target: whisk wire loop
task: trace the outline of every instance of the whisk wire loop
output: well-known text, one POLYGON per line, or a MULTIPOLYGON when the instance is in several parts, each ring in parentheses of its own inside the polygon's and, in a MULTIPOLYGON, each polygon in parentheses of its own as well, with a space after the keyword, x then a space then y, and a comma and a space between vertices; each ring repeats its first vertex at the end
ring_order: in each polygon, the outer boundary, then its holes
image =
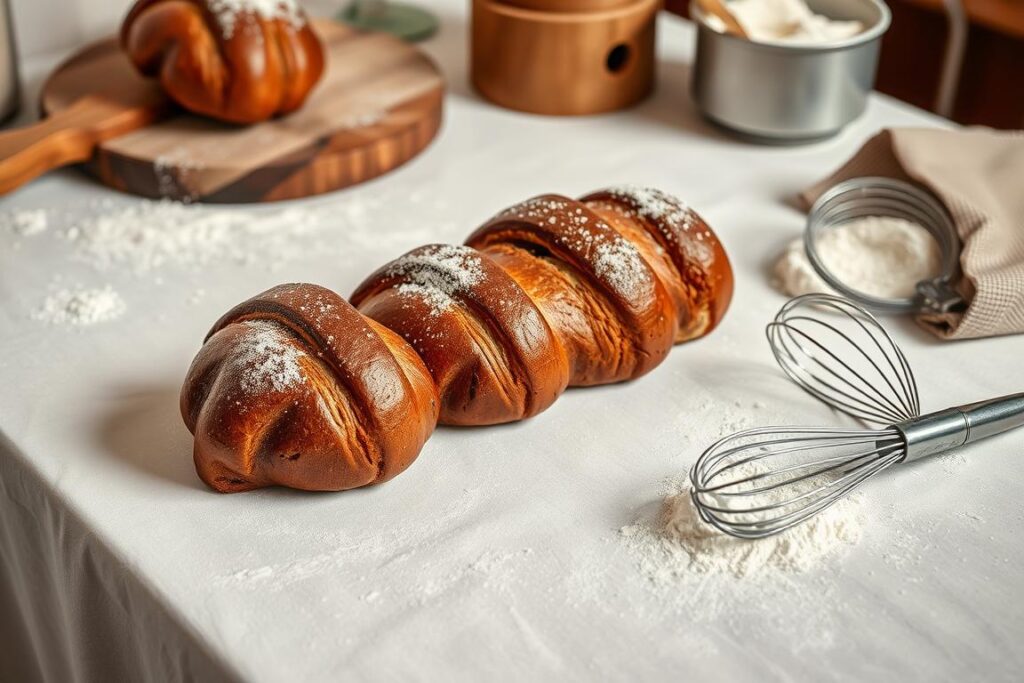
POLYGON ((802 296, 785 304, 765 331, 773 352, 784 372, 806 391, 836 409, 881 428, 867 429, 804 427, 763 427, 746 430, 720 439, 698 457, 690 472, 690 497, 702 520, 722 531, 740 538, 756 539, 782 532, 829 508, 872 477, 894 464, 946 451, 1024 425, 1024 392, 922 415, 916 381, 906 356, 873 316, 850 301, 831 295, 802 296))
POLYGON ((914 374, 903 352, 871 313, 840 297, 828 294, 808 294, 787 302, 767 327, 766 332, 772 352, 783 371, 807 392, 838 410, 869 423, 887 425, 920 416, 920 401, 914 374))
POLYGON ((902 439, 896 429, 871 430, 808 428, 752 428, 721 439, 704 452, 691 471, 691 498, 702 519, 722 531, 744 538, 758 538, 781 532, 820 512, 871 476, 900 459, 902 439))
MULTIPOLYGON (((783 336, 773 343, 773 350, 782 369, 802 387, 820 399, 847 413, 869 418, 876 422, 896 422, 913 409, 897 391, 876 362, 864 350, 859 351, 864 360, 868 362, 883 379, 896 397, 895 401, 869 382, 863 375, 805 331, 791 326, 791 320, 784 323, 770 323, 768 332, 770 341, 774 341, 772 337, 782 327, 790 337, 783 336), (839 372, 819 360, 811 350, 800 342, 794 335, 804 339, 844 369, 845 373, 839 372), (822 376, 804 365, 790 347, 791 342, 795 346, 826 375, 822 376), (828 380, 829 375, 848 387, 848 391, 828 380), (815 385, 821 385, 835 394, 827 394, 815 385)), ((804 320, 821 325, 841 335, 838 329, 820 321, 802 317, 793 320, 804 320)))
MULTIPOLYGON (((817 452, 821 446, 821 438, 801 440, 811 442, 801 446, 796 446, 769 452, 765 451, 738 459, 716 469, 712 469, 706 473, 709 481, 718 477, 727 471, 769 457, 788 456, 804 452, 817 452)), ((705 488, 705 492, 716 492, 734 485, 747 483, 770 477, 774 474, 779 474, 806 468, 802 465, 792 465, 786 467, 776 468, 770 473, 758 473, 746 476, 742 479, 726 482, 705 488)), ((801 439, 791 439, 758 443, 758 449, 764 449, 782 443, 799 443, 801 439)), ((746 447, 738 446, 717 456, 716 464, 746 447)), ((816 461, 820 463, 838 461, 843 462, 849 460, 849 456, 836 456, 829 458, 822 458, 816 461)), ((862 442, 853 440, 847 441, 836 440, 829 444, 833 446, 856 445, 862 442)))

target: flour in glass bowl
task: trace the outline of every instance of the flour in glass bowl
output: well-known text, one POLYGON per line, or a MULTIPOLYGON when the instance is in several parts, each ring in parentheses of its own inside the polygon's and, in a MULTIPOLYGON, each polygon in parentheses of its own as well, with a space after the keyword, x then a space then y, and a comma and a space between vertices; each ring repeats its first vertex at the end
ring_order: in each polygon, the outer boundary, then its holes
MULTIPOLYGON (((881 298, 907 298, 915 296, 917 282, 938 276, 941 272, 941 256, 938 244, 929 232, 918 224, 894 217, 867 216, 824 230, 817 239, 817 250, 826 267, 842 282, 852 289, 881 298)), ((784 293, 793 296, 815 292, 832 292, 831 288, 820 278, 808 260, 802 238, 790 243, 773 267, 774 285, 784 293)))

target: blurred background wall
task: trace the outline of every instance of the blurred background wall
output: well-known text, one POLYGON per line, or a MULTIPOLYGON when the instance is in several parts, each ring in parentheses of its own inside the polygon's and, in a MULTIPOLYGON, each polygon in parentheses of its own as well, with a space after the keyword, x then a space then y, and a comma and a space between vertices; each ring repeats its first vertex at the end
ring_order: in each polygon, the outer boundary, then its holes
POLYGON ((133 0, 12 0, 11 7, 16 38, 22 59, 76 46, 109 33, 131 4, 133 0))
MULTIPOLYGON (((1002 128, 1024 128, 1024 0, 887 0, 893 12, 893 26, 884 39, 877 88, 899 99, 948 116, 961 123, 987 125, 1002 128), (941 106, 942 75, 955 28, 947 11, 950 2, 962 7, 965 39, 963 57, 951 72, 948 107, 941 106)), ((14 0, 11 7, 22 57, 43 54, 76 46, 114 31, 133 0, 14 0)), ((345 4, 346 0, 307 0, 304 4, 314 13, 331 14, 345 4)), ((666 0, 667 9, 685 17, 689 0, 666 0)), ((428 7, 430 0, 421 0, 428 7)))

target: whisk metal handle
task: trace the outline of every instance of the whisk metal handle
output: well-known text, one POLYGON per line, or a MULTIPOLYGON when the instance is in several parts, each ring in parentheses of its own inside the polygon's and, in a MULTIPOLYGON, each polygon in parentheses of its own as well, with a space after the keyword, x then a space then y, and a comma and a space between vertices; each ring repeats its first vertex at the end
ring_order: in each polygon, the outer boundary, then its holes
POLYGON ((901 434, 906 444, 906 454, 903 461, 911 461, 950 450, 1024 425, 1024 392, 935 412, 893 425, 901 434))
POLYGON ((960 410, 964 412, 968 420, 970 431, 967 443, 969 443, 995 435, 1017 427, 1024 426, 1024 392, 1016 394, 961 406, 960 410))

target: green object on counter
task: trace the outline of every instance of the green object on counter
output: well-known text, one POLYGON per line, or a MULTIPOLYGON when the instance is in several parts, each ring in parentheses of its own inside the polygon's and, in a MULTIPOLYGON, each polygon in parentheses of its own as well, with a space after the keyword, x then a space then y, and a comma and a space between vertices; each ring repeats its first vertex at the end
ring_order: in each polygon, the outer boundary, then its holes
POLYGON ((353 0, 349 6, 342 11, 340 19, 351 26, 360 29, 386 32, 410 42, 421 41, 433 35, 439 26, 439 21, 435 15, 416 6, 382 0, 353 0))

